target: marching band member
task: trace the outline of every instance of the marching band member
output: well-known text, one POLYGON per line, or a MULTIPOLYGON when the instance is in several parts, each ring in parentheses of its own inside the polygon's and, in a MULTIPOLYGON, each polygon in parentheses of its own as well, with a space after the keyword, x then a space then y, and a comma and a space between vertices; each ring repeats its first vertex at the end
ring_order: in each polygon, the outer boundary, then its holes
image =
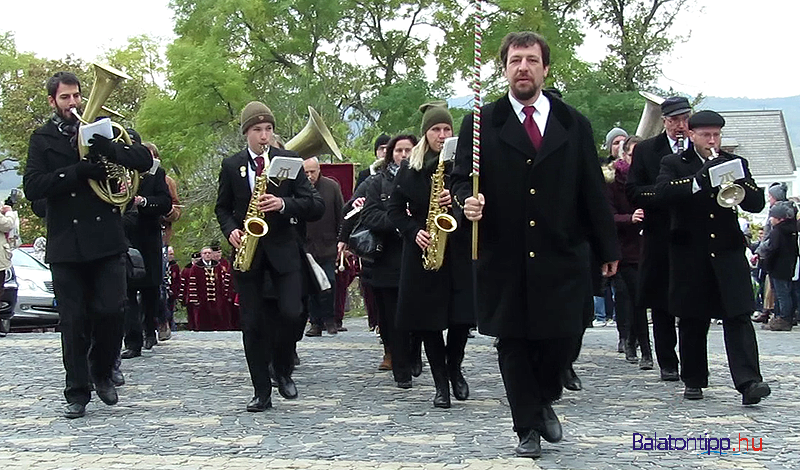
POLYGON ((472 116, 467 116, 462 123, 452 180, 453 204, 462 206, 469 221, 479 221, 479 258, 477 264, 477 319, 480 333, 498 337, 497 345, 499 365, 519 442, 516 455, 535 458, 541 456, 540 437, 552 443, 562 439, 562 428, 551 405, 563 393, 559 372, 568 366, 583 333, 584 317, 592 308, 591 254, 597 254, 605 276, 614 276, 619 255, 614 224, 607 199, 590 124, 584 116, 541 87, 549 72, 550 50, 545 38, 531 31, 507 34, 502 43, 500 58, 510 93, 483 108, 480 141, 480 194, 472 197, 472 116))
POLYGON ((748 262, 745 256, 745 240, 739 225, 736 211, 717 203, 718 189, 710 185, 709 169, 721 163, 737 160, 742 164, 744 177, 736 181, 743 190, 744 198, 739 204, 744 211, 759 213, 765 205, 764 191, 756 186, 745 159, 720 150, 721 128, 725 125, 724 117, 713 111, 700 111, 688 119, 688 133, 694 147, 663 158, 657 182, 655 199, 669 208, 670 221, 669 242, 669 312, 681 319, 678 324, 681 377, 685 385, 684 398, 692 400, 703 399, 702 388, 708 387, 707 335, 711 318, 722 319, 729 366, 735 387, 742 395, 742 405, 756 404, 770 393, 770 387, 764 382, 760 373, 756 335, 749 317, 755 307, 748 262))
POLYGON ((58 72, 47 81, 48 101, 55 112, 46 124, 34 131, 30 139, 28 158, 23 181, 25 194, 29 200, 46 199, 47 247, 45 261, 50 264, 55 295, 58 299, 63 361, 66 372, 65 398, 68 403, 63 415, 68 418, 84 417, 92 381, 99 397, 105 404, 112 405, 119 401, 116 389, 111 380, 111 372, 122 340, 126 281, 126 262, 124 254, 127 249, 119 207, 101 200, 91 189, 88 180, 106 180, 106 167, 97 160, 100 155, 122 166, 145 172, 153 165, 149 150, 138 144, 128 145, 114 142, 95 133, 87 159, 81 159, 77 147, 79 123, 72 111, 81 109, 82 101, 80 80, 71 72, 58 72))
MULTIPOLYGON (((294 336, 295 324, 303 319, 303 262, 300 238, 294 224, 299 220, 309 221, 318 220, 324 213, 324 202, 301 171, 295 179, 284 179, 279 185, 269 182, 266 193, 257 195, 256 206, 270 229, 263 238, 251 239, 256 245, 251 267, 245 272, 234 270, 233 276, 240 303, 240 317, 245 353, 254 389, 254 396, 247 406, 248 411, 259 412, 271 408, 270 362, 275 370, 279 393, 286 399, 297 398, 297 389, 290 375, 293 367, 294 336)), ((223 160, 219 177, 219 185, 215 211, 222 232, 234 248, 239 249, 244 233, 243 228, 256 179, 269 166, 270 158, 277 156, 298 157, 295 152, 281 149, 268 145, 274 133, 275 119, 270 109, 262 103, 254 101, 245 106, 241 114, 241 131, 247 138, 247 148, 223 160)))
MULTIPOLYGON (((451 204, 450 191, 444 187, 445 171, 439 172, 439 157, 445 139, 452 136, 452 118, 443 101, 423 105, 422 139, 412 150, 409 161, 403 162, 395 180, 396 186, 388 203, 388 217, 403 236, 403 245, 396 324, 400 331, 409 331, 422 338, 437 392, 433 402, 435 407, 446 408, 451 407, 449 379, 453 386, 453 394, 457 400, 466 400, 470 392, 461 370, 469 329, 475 324, 468 250, 470 237, 468 228, 457 232, 461 237, 439 231, 438 237, 448 237, 441 267, 436 270, 424 269, 423 250, 429 249, 432 240, 426 224, 432 203, 438 211, 447 211, 451 204), (434 176, 443 190, 434 196, 431 191, 434 176), (448 329, 446 346, 441 332, 448 329)), ((448 162, 447 170, 452 169, 452 162, 448 162)))

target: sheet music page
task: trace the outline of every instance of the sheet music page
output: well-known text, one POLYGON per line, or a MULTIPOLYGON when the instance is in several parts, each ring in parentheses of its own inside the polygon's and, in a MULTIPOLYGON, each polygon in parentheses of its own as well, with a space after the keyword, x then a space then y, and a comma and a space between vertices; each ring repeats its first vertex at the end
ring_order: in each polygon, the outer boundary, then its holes
POLYGON ((726 181, 732 181, 744 178, 745 175, 742 163, 740 159, 735 159, 709 168, 709 176, 712 188, 719 186, 726 181))

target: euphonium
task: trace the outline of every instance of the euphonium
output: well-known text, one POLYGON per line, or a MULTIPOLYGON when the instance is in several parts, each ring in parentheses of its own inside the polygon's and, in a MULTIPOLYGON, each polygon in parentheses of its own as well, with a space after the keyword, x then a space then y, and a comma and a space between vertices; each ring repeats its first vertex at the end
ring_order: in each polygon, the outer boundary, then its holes
POLYGON ((240 247, 236 251, 232 269, 242 272, 248 272, 251 266, 259 239, 268 233, 268 226, 264 219, 264 215, 257 207, 259 197, 263 194, 266 194, 268 181, 267 176, 267 171, 265 168, 261 175, 256 176, 251 198, 245 218, 244 223, 244 234, 241 239, 240 247))
MULTIPOLYGON (((138 190, 139 180, 138 170, 130 170, 123 166, 107 161, 105 157, 101 157, 101 162, 105 166, 107 175, 106 180, 102 181, 89 180, 90 186, 101 200, 124 209, 128 202, 134 198, 138 190)), ((106 65, 93 64, 94 69, 95 81, 90 97, 85 106, 83 116, 79 115, 74 108, 71 112, 84 124, 93 123, 98 116, 107 114, 103 104, 117 85, 123 80, 132 78, 123 72, 106 65)), ((89 147, 84 145, 82 135, 83 128, 79 126, 78 147, 80 157, 84 160, 89 152, 89 147)), ((126 130, 119 124, 112 121, 112 127, 117 128, 121 134, 114 141, 121 140, 130 145, 132 141, 126 130)))
MULTIPOLYGON (((720 185, 716 200, 721 207, 730 208, 737 206, 745 199, 745 191, 743 187, 733 182, 733 177, 731 173, 727 173, 722 176, 722 182, 720 185)), ((715 148, 710 148, 711 154, 709 161, 719 157, 715 148)))
POLYGON ((430 234, 430 244, 427 249, 423 250, 422 259, 424 269, 437 271, 443 264, 448 233, 453 232, 457 227, 456 221, 451 215, 447 214, 447 207, 440 207, 438 200, 440 194, 444 188, 444 161, 440 158, 436 169, 431 180, 431 189, 429 201, 429 209, 427 217, 425 230, 430 234))

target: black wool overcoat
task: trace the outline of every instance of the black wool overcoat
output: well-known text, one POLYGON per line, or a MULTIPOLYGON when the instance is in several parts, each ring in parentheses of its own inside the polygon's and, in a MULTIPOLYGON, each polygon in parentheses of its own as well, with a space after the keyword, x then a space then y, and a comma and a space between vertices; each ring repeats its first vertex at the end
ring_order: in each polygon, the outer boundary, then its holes
MULTIPOLYGON (((656 199, 668 207, 670 216, 669 247, 669 313, 682 318, 724 318, 753 313, 754 308, 753 292, 745 250, 746 242, 739 225, 736 208, 723 208, 716 201, 717 189, 692 191, 696 173, 704 166, 693 148, 678 154, 669 155, 662 160, 656 188, 656 199)), ((736 182, 745 190, 745 198, 739 207, 747 212, 759 213, 765 205, 765 197, 763 189, 756 186, 745 159, 725 152, 720 152, 720 160, 741 159, 746 177, 736 182)))
MULTIPOLYGON (((584 317, 592 308, 591 256, 593 251, 602 263, 618 260, 620 256, 616 238, 616 231, 607 197, 589 122, 579 112, 548 92, 544 92, 552 105, 539 151, 535 150, 527 133, 512 108, 508 96, 483 107, 481 113, 480 168, 480 190, 486 200, 482 219, 479 224, 479 259, 477 263, 477 320, 480 332, 493 336, 532 339, 548 339, 574 337, 583 334, 584 317)), ((459 137, 452 187, 458 205, 472 194, 472 116, 464 118, 459 137)))

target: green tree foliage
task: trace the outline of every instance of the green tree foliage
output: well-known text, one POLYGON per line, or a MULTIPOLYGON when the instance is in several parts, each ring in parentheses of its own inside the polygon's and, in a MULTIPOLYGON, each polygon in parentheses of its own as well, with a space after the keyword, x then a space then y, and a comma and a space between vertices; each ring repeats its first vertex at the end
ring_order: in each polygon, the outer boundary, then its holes
POLYGON ((670 30, 675 24, 680 13, 687 10, 691 3, 687 0, 590 0, 586 15, 590 25, 599 29, 611 42, 608 47, 609 55, 601 62, 600 67, 614 88, 621 91, 635 91, 649 88, 661 73, 660 60, 671 51, 676 41, 683 39, 671 35, 670 30))

